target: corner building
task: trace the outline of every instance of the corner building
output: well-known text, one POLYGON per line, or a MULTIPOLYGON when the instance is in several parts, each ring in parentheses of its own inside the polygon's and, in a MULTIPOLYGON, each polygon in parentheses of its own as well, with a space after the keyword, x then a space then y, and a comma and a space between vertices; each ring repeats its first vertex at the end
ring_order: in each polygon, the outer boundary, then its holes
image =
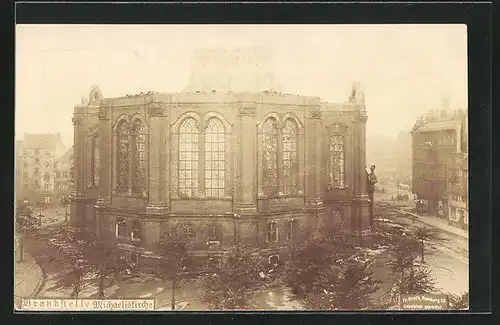
POLYGON ((370 233, 369 201, 366 194, 365 161, 365 128, 367 119, 363 96, 354 86, 349 102, 338 104, 323 103, 319 98, 268 92, 220 92, 149 93, 104 99, 98 88, 93 87, 87 100, 74 108, 74 125, 75 187, 72 194, 71 225, 75 232, 92 232, 102 238, 116 238, 138 263, 154 260, 161 236, 174 228, 192 235, 195 253, 203 262, 216 257, 233 244, 236 237, 259 249, 268 260, 286 259, 285 244, 300 232, 315 231, 326 220, 342 223, 348 233, 354 236, 364 236, 370 233))

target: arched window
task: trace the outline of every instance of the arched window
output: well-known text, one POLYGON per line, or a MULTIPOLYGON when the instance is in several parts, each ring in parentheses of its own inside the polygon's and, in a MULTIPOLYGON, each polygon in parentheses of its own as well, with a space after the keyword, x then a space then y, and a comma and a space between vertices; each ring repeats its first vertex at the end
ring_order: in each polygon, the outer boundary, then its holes
POLYGON ((271 266, 278 266, 279 262, 279 255, 270 255, 268 259, 270 267, 271 266))
POLYGON ((133 241, 140 242, 141 240, 141 225, 140 221, 136 220, 135 219, 132 223, 131 240, 133 241))
POLYGON ((298 166, 297 143, 297 138, 298 134, 297 129, 297 124, 292 119, 286 119, 284 127, 282 134, 283 154, 283 186, 284 194, 294 194, 297 188, 298 178, 298 166))
POLYGON ((190 224, 183 224, 181 230, 181 236, 184 236, 188 238, 189 239, 193 239, 195 235, 194 236, 194 231, 192 225, 190 224))
POLYGON ((129 188, 129 128, 128 124, 123 120, 119 125, 117 129, 117 157, 116 166, 118 175, 117 176, 117 191, 120 193, 126 193, 129 188))
POLYGON ((287 240, 291 240, 295 237, 297 230, 297 220, 295 219, 291 219, 287 221, 287 234, 286 238, 287 240))
POLYGON ((115 231, 116 237, 126 237, 126 222, 124 218, 117 218, 116 221, 115 227, 115 231))
POLYGON ((277 194, 278 190, 278 142, 279 132, 277 126, 277 122, 275 118, 271 117, 264 122, 263 129, 262 145, 263 155, 263 190, 266 195, 272 195, 277 194))
POLYGON ((340 135, 333 135, 330 139, 330 186, 334 188, 344 188, 345 184, 345 163, 344 140, 344 136, 340 135))
POLYGON ((278 242, 278 225, 276 221, 272 220, 267 222, 267 230, 266 241, 267 243, 278 242))
POLYGON ((208 123, 205 133, 205 195, 209 197, 220 197, 224 196, 225 184, 225 130, 224 126, 220 120, 216 118, 211 118, 208 123))
POLYGON ((179 164, 178 168, 179 172, 179 195, 191 197, 197 196, 198 192, 198 166, 199 162, 198 158, 199 154, 199 130, 196 119, 191 118, 186 118, 180 126, 179 143, 179 164))
POLYGON ((146 190, 146 179, 147 175, 146 168, 146 155, 148 144, 148 135, 146 127, 144 123, 140 119, 136 119, 133 125, 133 149, 132 162, 133 192, 139 194, 145 194, 146 190))
POLYGON ((99 184, 99 175, 100 147, 100 137, 98 136, 94 136, 92 140, 92 162, 91 160, 92 165, 91 169, 92 177, 92 182, 93 186, 98 186, 99 184))

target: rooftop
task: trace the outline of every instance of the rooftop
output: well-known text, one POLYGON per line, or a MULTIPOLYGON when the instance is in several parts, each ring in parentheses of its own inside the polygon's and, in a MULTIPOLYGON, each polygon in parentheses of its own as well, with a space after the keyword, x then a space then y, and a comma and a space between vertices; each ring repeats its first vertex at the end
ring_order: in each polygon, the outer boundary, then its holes
POLYGON ((462 125, 462 121, 459 119, 453 119, 449 120, 441 120, 424 122, 415 128, 414 131, 421 132, 439 131, 444 130, 452 130, 462 125))
POLYGON ((35 134, 25 133, 24 136, 23 147, 26 148, 49 148, 47 149, 55 148, 57 145, 62 143, 61 137, 59 133, 49 133, 35 134))

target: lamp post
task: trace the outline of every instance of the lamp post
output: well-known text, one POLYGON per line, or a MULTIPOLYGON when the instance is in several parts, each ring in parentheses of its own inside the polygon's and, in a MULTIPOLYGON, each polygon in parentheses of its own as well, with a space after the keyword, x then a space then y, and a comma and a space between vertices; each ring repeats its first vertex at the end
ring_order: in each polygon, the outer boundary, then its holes
POLYGON ((396 196, 397 202, 397 206, 399 209, 400 204, 399 202, 400 198, 399 183, 399 175, 394 178, 396 178, 397 194, 397 198, 396 196))
POLYGON ((39 207, 38 211, 39 217, 39 224, 41 227, 42 221, 42 204, 43 203, 39 202, 39 207))
POLYGON ((65 224, 68 224, 68 201, 69 201, 67 197, 65 195, 64 199, 65 209, 65 224))

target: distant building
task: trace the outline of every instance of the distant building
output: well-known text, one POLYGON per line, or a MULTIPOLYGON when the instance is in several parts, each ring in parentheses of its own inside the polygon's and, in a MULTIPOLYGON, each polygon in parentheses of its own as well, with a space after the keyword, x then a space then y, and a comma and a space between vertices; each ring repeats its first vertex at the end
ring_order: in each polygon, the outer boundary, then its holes
POLYGON ((451 153, 448 158, 447 167, 448 175, 447 173, 448 185, 448 214, 450 223, 464 228, 468 226, 468 153, 451 153))
POLYGON ((66 153, 55 162, 54 177, 54 196, 62 200, 69 197, 72 190, 72 168, 74 164, 74 160, 73 147, 71 147, 66 153))
POLYGON ((418 119, 412 130, 412 161, 413 191, 418 197, 426 202, 428 213, 445 217, 448 213, 447 200, 448 202, 447 173, 447 165, 450 154, 458 154, 467 151, 467 120, 466 113, 460 109, 452 113, 445 111, 435 112, 431 115, 424 117, 418 119))
POLYGON ((53 203, 55 186, 55 162, 64 154, 66 150, 63 144, 59 133, 53 134, 33 134, 25 133, 23 141, 16 141, 16 201, 27 201, 31 203, 43 202, 48 204, 53 203))
POLYGON ((367 137, 366 160, 369 165, 375 165, 378 179, 378 186, 384 187, 386 185, 391 184, 396 182, 398 178, 397 162, 396 155, 396 143, 393 138, 386 136, 373 135, 367 137))
POLYGON ((22 141, 19 140, 15 142, 15 201, 23 200, 24 199, 23 192, 24 188, 23 179, 23 163, 24 163, 21 158, 23 150, 22 141))

